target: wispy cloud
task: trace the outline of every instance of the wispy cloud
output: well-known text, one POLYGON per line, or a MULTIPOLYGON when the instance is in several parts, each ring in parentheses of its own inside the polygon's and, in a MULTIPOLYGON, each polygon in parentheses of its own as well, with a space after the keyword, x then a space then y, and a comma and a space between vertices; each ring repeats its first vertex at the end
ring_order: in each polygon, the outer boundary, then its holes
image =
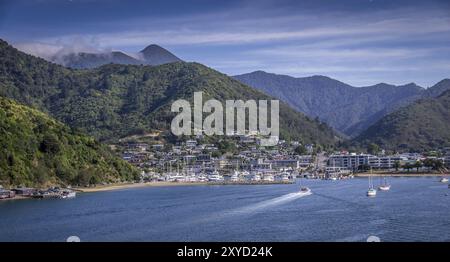
MULTIPOLYGON (((79 19, 77 28, 68 31, 68 25, 62 28, 52 24, 48 33, 16 43, 20 49, 44 57, 49 57, 59 53, 72 51, 97 52, 114 49, 135 52, 152 43, 160 44, 174 50, 179 57, 204 63, 229 74, 236 74, 261 69, 272 72, 302 76, 306 74, 322 74, 332 76, 357 85, 367 85, 382 81, 397 83, 415 81, 427 86, 436 81, 435 77, 447 77, 450 58, 450 13, 438 5, 415 2, 411 4, 396 5, 392 8, 372 8, 368 2, 362 9, 350 8, 339 8, 342 4, 335 3, 329 8, 319 6, 311 9, 308 4, 293 6, 278 4, 278 1, 263 1, 256 4, 251 1, 244 1, 226 8, 202 13, 177 11, 164 16, 126 16, 118 18, 92 21, 79 19)), ((358 2, 355 6, 363 4, 358 2)))

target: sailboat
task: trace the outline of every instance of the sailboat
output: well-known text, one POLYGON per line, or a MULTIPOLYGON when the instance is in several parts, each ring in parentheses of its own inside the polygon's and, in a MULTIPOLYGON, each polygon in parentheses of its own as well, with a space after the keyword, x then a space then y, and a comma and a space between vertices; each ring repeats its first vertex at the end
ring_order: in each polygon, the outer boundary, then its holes
POLYGON ((371 173, 368 178, 369 178, 369 188, 367 192, 367 196, 370 197, 375 197, 377 193, 377 190, 373 187, 372 176, 371 177, 372 171, 371 173))
POLYGON ((382 191, 386 191, 390 190, 391 185, 388 184, 385 177, 384 176, 383 183, 377 188, 382 191))

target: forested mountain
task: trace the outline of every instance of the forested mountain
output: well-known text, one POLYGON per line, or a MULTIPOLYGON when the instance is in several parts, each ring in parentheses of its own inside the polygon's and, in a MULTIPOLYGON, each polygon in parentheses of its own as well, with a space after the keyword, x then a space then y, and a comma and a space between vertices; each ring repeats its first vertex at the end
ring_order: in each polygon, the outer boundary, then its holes
POLYGON ((388 85, 383 83, 372 86, 362 87, 355 87, 324 76, 314 76, 310 77, 296 78, 284 75, 279 75, 268 73, 261 71, 257 71, 252 73, 235 76, 233 77, 242 82, 260 90, 270 95, 277 97, 286 102, 295 109, 312 117, 317 117, 339 131, 349 136, 355 136, 363 131, 385 115, 405 105, 424 97, 435 97, 450 88, 450 80, 447 79, 442 81, 430 88, 424 89, 412 83, 401 86, 388 85))
POLYGON ((436 98, 428 98, 419 100, 411 104, 385 116, 355 139, 352 144, 365 146, 371 143, 377 144, 384 148, 394 150, 417 151, 430 150, 442 147, 450 146, 450 90, 448 90, 436 98))
MULTIPOLYGON (((95 69, 85 70, 72 70, 20 52, 2 41, 0 45, 0 95, 9 97, 44 110, 56 118, 72 127, 77 128, 103 141, 116 140, 121 137, 156 129, 167 130, 175 114, 170 112, 171 102, 180 98, 192 101, 193 91, 204 91, 204 99, 213 98, 223 101, 227 99, 272 99, 272 98, 225 75, 200 64, 180 62, 154 66, 118 65, 106 65, 95 69)), ((280 103, 280 131, 283 138, 299 139, 306 143, 333 144, 336 138, 335 133, 327 125, 311 119, 292 109, 284 103, 280 103)))
POLYGON ((118 51, 102 53, 72 53, 61 56, 55 56, 51 61, 65 66, 71 68, 82 69, 93 68, 108 64, 140 65, 161 65, 163 64, 183 61, 167 50, 153 43, 142 50, 134 57, 118 51))
POLYGON ((138 53, 141 58, 142 56, 142 60, 145 61, 145 64, 150 65, 160 65, 168 63, 177 62, 181 62, 182 60, 164 48, 160 46, 153 44, 148 46, 138 53))
POLYGON ((99 143, 93 138, 79 133, 39 111, 20 104, 4 97, 0 97, 0 184, 15 186, 21 185, 30 186, 69 185, 85 185, 108 182, 130 181, 137 178, 138 174, 137 170, 126 162, 113 155, 107 147, 99 143))

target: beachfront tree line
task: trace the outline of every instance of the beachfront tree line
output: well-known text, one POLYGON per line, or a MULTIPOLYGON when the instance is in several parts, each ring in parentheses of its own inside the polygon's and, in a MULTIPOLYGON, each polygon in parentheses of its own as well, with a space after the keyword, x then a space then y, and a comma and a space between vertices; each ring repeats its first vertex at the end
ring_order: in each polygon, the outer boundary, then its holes
MULTIPOLYGON (((434 171, 440 171, 444 169, 444 164, 442 160, 441 159, 437 159, 427 158, 428 159, 416 161, 415 163, 402 163, 399 161, 395 161, 393 167, 397 172, 401 169, 410 172, 414 169, 417 173, 423 167, 427 168, 428 173, 429 172, 434 171)), ((359 171, 368 171, 371 169, 370 165, 366 164, 362 165, 361 164, 358 168, 359 171)))

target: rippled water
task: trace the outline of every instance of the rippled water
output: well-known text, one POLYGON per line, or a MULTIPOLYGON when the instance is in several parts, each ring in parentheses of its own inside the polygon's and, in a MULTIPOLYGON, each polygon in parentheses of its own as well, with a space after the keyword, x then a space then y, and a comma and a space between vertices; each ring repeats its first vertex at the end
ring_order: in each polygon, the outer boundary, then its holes
POLYGON ((447 185, 438 182, 438 178, 429 178, 392 178, 388 181, 392 184, 391 192, 378 192, 375 198, 366 198, 367 179, 357 179, 342 181, 303 180, 303 184, 311 188, 314 194, 307 196, 298 195, 299 185, 217 186, 151 187, 104 192, 80 194, 74 199, 0 201, 0 241, 65 241, 67 237, 74 235, 80 237, 81 241, 365 241, 371 235, 377 236, 383 241, 450 241, 450 190, 447 185))

